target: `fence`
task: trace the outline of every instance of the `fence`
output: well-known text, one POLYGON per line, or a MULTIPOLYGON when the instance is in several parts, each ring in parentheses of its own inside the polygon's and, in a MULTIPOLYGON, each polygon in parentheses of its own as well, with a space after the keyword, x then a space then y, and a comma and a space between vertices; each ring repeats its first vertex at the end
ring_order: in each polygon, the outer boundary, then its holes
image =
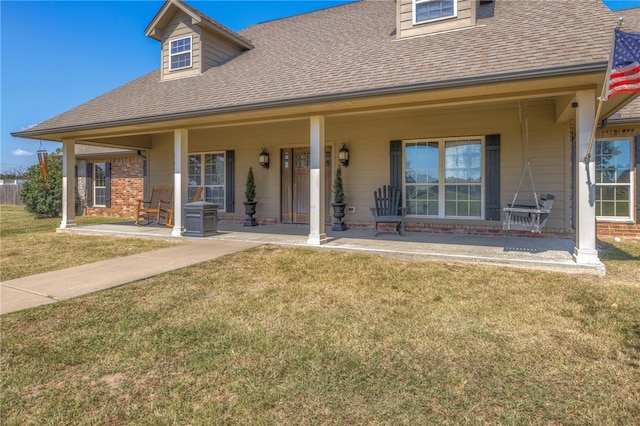
POLYGON ((13 205, 24 205, 20 198, 19 194, 23 186, 22 184, 12 185, 8 185, 4 184, 0 186, 0 204, 13 205))

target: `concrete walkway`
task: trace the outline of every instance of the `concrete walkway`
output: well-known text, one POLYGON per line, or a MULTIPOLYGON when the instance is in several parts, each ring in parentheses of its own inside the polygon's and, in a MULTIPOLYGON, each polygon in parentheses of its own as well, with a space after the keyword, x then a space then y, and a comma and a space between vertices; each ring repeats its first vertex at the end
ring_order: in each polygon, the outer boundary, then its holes
POLYGON ((195 264, 254 247, 261 243, 250 242, 228 241, 223 244, 212 244, 211 241, 203 240, 138 254, 107 260, 85 265, 16 279, 0 283, 0 314, 4 314, 51 303, 115 287, 195 264))
MULTIPOLYGON (((163 226, 140 227, 128 222, 123 223, 81 226, 58 231, 68 233, 136 238, 151 238, 186 242, 178 246, 22 278, 0 283, 0 314, 12 312, 50 303, 122 285, 240 251, 266 244, 308 247, 308 226, 262 226, 246 228, 239 224, 219 224, 217 234, 206 238, 171 237, 171 229, 163 226)), ((459 262, 572 273, 604 273, 604 265, 577 265, 572 258, 574 243, 569 240, 553 238, 523 238, 504 236, 496 237, 408 232, 403 237, 391 232, 374 237, 371 230, 348 230, 344 232, 332 232, 327 228, 328 243, 320 248, 348 251, 373 253, 414 261, 434 261, 459 262)))

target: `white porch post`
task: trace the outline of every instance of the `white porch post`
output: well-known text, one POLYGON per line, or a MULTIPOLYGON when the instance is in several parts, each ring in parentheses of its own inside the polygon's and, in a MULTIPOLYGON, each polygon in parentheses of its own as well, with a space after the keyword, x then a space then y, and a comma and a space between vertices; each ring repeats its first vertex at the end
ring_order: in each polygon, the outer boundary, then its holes
POLYGON ((188 160, 188 130, 184 129, 176 129, 174 132, 174 219, 174 225, 171 236, 181 236, 182 228, 182 221, 183 217, 182 208, 187 201, 188 184, 187 180, 188 160))
POLYGON ((75 218, 75 189, 76 185, 75 178, 75 140, 65 140, 63 143, 63 153, 62 164, 63 168, 62 173, 62 218, 59 229, 64 229, 76 226, 77 224, 75 218))
POLYGON ((325 120, 323 116, 312 116, 310 119, 310 222, 310 232, 308 240, 308 244, 313 245, 321 245, 327 242, 324 219, 325 215, 325 166, 324 162, 325 142, 325 120))
MULTIPOLYGON (((576 214, 576 236, 575 247, 573 256, 576 263, 581 264, 601 265, 596 247, 595 174, 595 162, 591 161, 586 165, 584 161, 589 145, 592 131, 594 127, 596 106, 596 96, 594 90, 585 90, 576 92, 576 98, 578 105, 576 116, 576 127, 577 145, 575 162, 577 166, 576 175, 576 198, 575 202, 576 214)), ((596 158, 592 154, 591 158, 596 158)))

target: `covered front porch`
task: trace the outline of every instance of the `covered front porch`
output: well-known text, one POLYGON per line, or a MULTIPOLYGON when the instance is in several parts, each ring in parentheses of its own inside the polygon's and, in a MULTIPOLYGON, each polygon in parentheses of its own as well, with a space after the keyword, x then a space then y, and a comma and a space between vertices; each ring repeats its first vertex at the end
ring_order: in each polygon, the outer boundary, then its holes
MULTIPOLYGON (((431 261, 458 262, 571 273, 605 274, 604 266, 576 263, 573 257, 575 246, 574 241, 562 238, 535 238, 508 236, 477 236, 465 234, 432 233, 424 232, 406 232, 403 237, 393 232, 382 232, 376 237, 371 230, 351 229, 337 233, 327 226, 325 230, 327 237, 327 242, 316 249, 330 249, 373 254, 414 261, 431 261)), ((165 239, 190 243, 201 242, 225 244, 226 241, 245 241, 279 245, 308 247, 309 226, 280 224, 245 227, 238 223, 218 222, 218 233, 209 237, 197 238, 172 235, 172 228, 153 225, 143 227, 137 226, 132 222, 81 226, 59 229, 60 232, 94 235, 165 239)))

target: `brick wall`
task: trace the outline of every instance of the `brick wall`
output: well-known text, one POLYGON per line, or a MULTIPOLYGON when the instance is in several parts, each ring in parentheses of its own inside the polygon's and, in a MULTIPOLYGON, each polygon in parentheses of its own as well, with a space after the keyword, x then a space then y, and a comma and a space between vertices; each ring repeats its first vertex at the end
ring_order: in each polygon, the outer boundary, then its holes
POLYGON ((604 222, 598 222, 597 225, 597 235, 600 237, 615 237, 640 238, 640 224, 636 223, 626 223, 604 222))
POLYGON ((143 198, 144 175, 143 166, 143 160, 135 155, 128 157, 104 158, 78 161, 78 190, 81 197, 84 201, 85 209, 84 214, 92 216, 129 217, 134 217, 134 212, 137 205, 137 200, 143 198), (91 189, 86 187, 86 164, 89 162, 111 162, 111 208, 86 206, 87 202, 86 191, 91 189))

